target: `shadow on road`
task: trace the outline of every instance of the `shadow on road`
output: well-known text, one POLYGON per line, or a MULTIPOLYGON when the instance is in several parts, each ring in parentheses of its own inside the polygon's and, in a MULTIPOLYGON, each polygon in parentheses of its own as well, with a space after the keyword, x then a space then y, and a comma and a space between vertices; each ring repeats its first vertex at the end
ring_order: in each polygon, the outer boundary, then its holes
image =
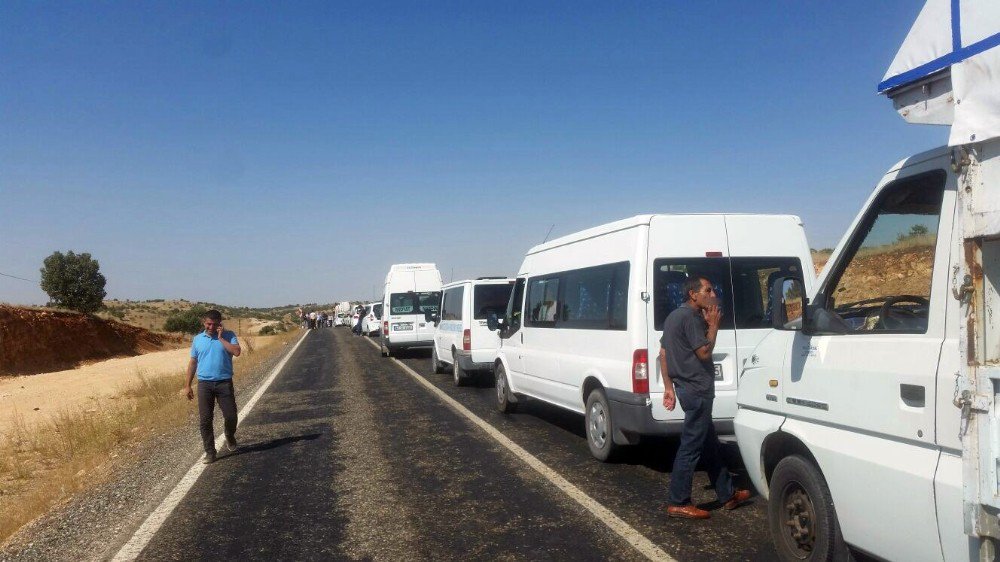
POLYGON ((309 434, 279 438, 264 442, 248 445, 242 445, 238 447, 236 451, 220 458, 220 460, 244 454, 266 451, 287 445, 296 442, 314 440, 322 436, 321 432, 309 434))

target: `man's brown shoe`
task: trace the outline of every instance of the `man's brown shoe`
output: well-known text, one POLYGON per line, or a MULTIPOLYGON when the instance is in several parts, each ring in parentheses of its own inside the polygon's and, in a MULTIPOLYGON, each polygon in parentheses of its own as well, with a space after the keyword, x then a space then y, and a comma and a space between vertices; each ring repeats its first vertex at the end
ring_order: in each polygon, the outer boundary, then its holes
POLYGON ((681 506, 667 506, 667 513, 669 517, 693 519, 706 519, 710 518, 710 513, 693 505, 685 505, 681 506))
POLYGON ((732 510, 738 507, 748 501, 751 495, 750 490, 736 490, 733 496, 722 506, 726 510, 732 510))

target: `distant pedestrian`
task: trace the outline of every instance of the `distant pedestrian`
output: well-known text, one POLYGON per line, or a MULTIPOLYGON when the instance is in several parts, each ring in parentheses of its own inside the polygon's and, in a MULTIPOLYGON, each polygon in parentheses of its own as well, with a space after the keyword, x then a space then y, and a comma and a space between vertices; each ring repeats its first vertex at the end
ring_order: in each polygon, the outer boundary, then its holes
POLYGON ((300 329, 304 329, 307 328, 307 318, 306 314, 301 307, 297 309, 297 313, 300 320, 300 329))
POLYGON ((311 311, 309 314, 309 328, 312 329, 316 329, 317 315, 316 311, 311 311))
POLYGON ((691 498, 694 472, 700 459, 714 486, 718 500, 726 510, 734 509, 749 499, 750 491, 735 489, 728 468, 724 462, 722 448, 714 428, 712 412, 714 398, 715 374, 712 358, 722 315, 712 282, 704 277, 692 276, 684 284, 687 301, 669 314, 664 323, 659 360, 664 382, 663 404, 667 410, 673 410, 678 399, 684 411, 684 423, 670 478, 668 496, 668 516, 695 519, 708 519, 711 513, 692 505, 691 498))
POLYGON ((233 368, 232 357, 241 355, 241 349, 235 333, 224 329, 220 312, 216 310, 208 310, 203 317, 204 331, 193 337, 184 391, 189 401, 195 397, 191 384, 196 375, 198 379, 197 390, 200 421, 200 430, 206 455, 203 462, 207 464, 215 461, 217 455, 213 427, 215 402, 217 402, 224 418, 225 446, 230 452, 235 451, 237 446, 235 434, 238 419, 233 382, 233 368))

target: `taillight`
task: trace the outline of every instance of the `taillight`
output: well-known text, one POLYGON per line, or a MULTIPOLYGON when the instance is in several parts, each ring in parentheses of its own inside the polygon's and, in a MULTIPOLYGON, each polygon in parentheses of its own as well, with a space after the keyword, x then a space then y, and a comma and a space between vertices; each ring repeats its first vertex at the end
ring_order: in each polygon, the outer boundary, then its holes
POLYGON ((383 335, 388 335, 389 333, 389 323, 388 321, 384 321, 383 326, 383 335))
POLYGON ((648 353, 646 349, 638 349, 633 352, 632 373, 632 385, 634 393, 645 394, 649 394, 648 365, 648 353))
POLYGON ((471 330, 465 329, 463 333, 463 351, 471 351, 471 330))

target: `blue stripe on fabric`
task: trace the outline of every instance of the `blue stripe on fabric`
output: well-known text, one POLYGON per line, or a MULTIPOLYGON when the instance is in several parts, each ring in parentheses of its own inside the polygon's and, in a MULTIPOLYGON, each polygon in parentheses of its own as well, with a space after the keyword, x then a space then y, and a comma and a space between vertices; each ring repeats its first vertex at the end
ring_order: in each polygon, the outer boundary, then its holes
POLYGON ((1000 32, 980 41, 938 58, 910 70, 889 78, 878 84, 877 91, 880 93, 920 79, 976 55, 1000 45, 1000 32))
POLYGON ((961 41, 961 11, 960 0, 951 0, 951 21, 952 41, 953 51, 957 52, 962 48, 961 41))

